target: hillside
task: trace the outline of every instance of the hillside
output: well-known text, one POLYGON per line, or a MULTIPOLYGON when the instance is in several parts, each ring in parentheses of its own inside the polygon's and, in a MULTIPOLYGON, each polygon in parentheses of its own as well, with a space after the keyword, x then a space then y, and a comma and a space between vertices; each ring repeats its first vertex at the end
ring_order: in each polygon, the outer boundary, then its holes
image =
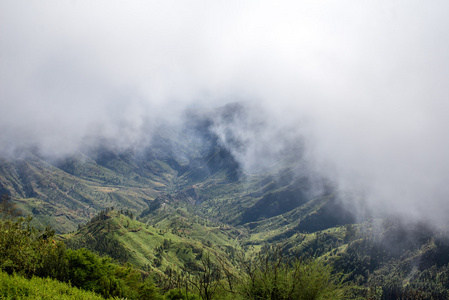
POLYGON ((69 247, 76 248, 84 247, 101 254, 106 254, 119 261, 130 262, 134 265, 147 271, 156 271, 161 273, 169 267, 176 270, 184 269, 200 260, 204 252, 211 253, 216 257, 226 261, 229 257, 229 253, 236 253, 240 248, 236 238, 239 234, 237 230, 216 224, 201 218, 189 218, 187 213, 181 210, 175 211, 158 222, 153 223, 152 225, 135 220, 131 212, 118 211, 114 209, 104 211, 74 233, 63 235, 62 238, 69 247))
MULTIPOLYGON (((38 224, 52 226, 58 233, 72 231, 102 210, 112 207, 119 209, 129 210, 138 216, 147 209, 155 198, 168 194, 176 194, 193 188, 196 194, 195 205, 192 206, 196 213, 206 218, 234 225, 239 225, 279 215, 297 207, 317 196, 313 191, 306 175, 296 175, 296 168, 302 164, 293 160, 300 148, 292 150, 283 160, 271 162, 270 169, 248 174, 221 141, 214 130, 214 119, 231 124, 244 113, 244 106, 233 104, 214 111, 210 116, 200 112, 188 112, 183 125, 175 128, 168 125, 161 125, 148 145, 137 148, 118 148, 103 141, 84 145, 75 153, 61 157, 44 154, 34 148, 20 150, 13 156, 0 157, 0 194, 7 193, 18 203, 24 212, 32 214, 38 224)), ((227 138, 235 143, 240 143, 229 130, 227 138)))
MULTIPOLYGON (((381 216, 359 219, 345 206, 330 183, 308 171, 307 163, 301 159, 302 143, 285 152, 281 159, 261 163, 261 168, 248 169, 225 144, 214 130, 214 120, 218 118, 223 122, 233 122, 245 111, 240 105, 231 105, 208 114, 190 113, 181 129, 163 125, 149 144, 139 148, 118 148, 103 142, 82 147, 76 153, 61 157, 44 155, 37 149, 24 149, 14 157, 6 156, 0 158, 0 192, 8 194, 24 213, 32 215, 34 224, 40 227, 51 226, 68 247, 75 249, 86 248, 100 255, 108 255, 118 263, 130 263, 147 276, 151 276, 163 291, 167 291, 203 271, 206 258, 210 258, 214 268, 222 268, 222 274, 244 276, 246 263, 263 254, 279 251, 288 259, 316 260, 333 266, 334 274, 341 274, 341 281, 352 286, 352 298, 363 297, 394 299, 398 297, 445 299, 449 290, 446 281, 449 276, 449 243, 446 233, 422 224, 404 223, 391 217, 381 216)), ((231 131, 227 131, 227 142, 245 144, 231 131)))
POLYGON ((300 231, 298 224, 303 220, 307 222, 311 214, 315 220, 324 212, 326 205, 333 206, 331 198, 317 199, 289 213, 258 222, 235 227, 228 224, 214 222, 193 214, 186 209, 183 204, 171 202, 170 197, 165 197, 164 203, 153 211, 148 211, 140 217, 135 217, 132 213, 108 210, 101 213, 76 232, 62 236, 67 245, 74 248, 85 247, 100 254, 106 254, 122 262, 127 261, 152 274, 159 286, 169 288, 166 283, 175 284, 174 274, 195 273, 201 266, 204 255, 211 255, 217 265, 226 266, 226 270, 240 275, 245 261, 257 257, 258 253, 268 253, 277 247, 288 257, 314 258, 331 264, 337 272, 343 273, 343 282, 358 286, 352 288, 350 298, 367 297, 383 299, 396 299, 401 296, 411 299, 445 299, 449 294, 446 278, 449 273, 449 241, 446 234, 437 234, 422 224, 411 228, 394 221, 369 221, 359 224, 339 225, 316 231, 300 231))

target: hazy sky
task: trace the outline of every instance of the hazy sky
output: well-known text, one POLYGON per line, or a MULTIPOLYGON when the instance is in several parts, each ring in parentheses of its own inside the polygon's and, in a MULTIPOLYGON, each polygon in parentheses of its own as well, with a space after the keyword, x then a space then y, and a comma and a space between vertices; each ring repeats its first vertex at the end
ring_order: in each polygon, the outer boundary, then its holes
MULTIPOLYGON (((320 172, 333 178, 343 191, 363 194, 371 207, 385 207, 409 217, 443 221, 449 208, 449 117, 449 53, 449 1, 132 1, 41 1, 0 0, 0 151, 7 152, 24 145, 38 145, 43 151, 69 153, 78 147, 85 137, 105 137, 123 145, 132 144, 147 137, 160 119, 177 120, 182 110, 191 105, 217 105, 235 101, 250 101, 258 109, 253 112, 256 120, 262 110, 266 124, 264 132, 251 133, 247 128, 240 134, 248 134, 249 147, 276 147, 297 136, 306 137, 309 159, 320 172)), ((246 159, 256 152, 247 151, 246 159)))

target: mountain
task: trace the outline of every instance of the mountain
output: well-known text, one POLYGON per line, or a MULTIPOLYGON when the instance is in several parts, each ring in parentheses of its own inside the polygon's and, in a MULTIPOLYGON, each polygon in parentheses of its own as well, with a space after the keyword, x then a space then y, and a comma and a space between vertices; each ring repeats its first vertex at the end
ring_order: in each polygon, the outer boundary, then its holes
MULTIPOLYGON (((52 156, 33 148, 18 151, 16 156, 4 156, 0 158, 0 193, 8 193, 24 213, 32 215, 36 226, 51 225, 70 248, 84 247, 103 255, 108 255, 121 263, 128 262, 145 271, 155 274, 160 285, 164 285, 170 271, 179 274, 200 269, 203 255, 207 253, 214 257, 214 262, 235 273, 242 273, 242 261, 276 248, 280 249, 286 256, 306 259, 317 258, 330 264, 343 275, 342 281, 357 285, 354 297, 393 299, 400 297, 413 299, 412 294, 424 298, 445 299, 449 290, 445 278, 449 278, 449 242, 445 233, 421 224, 410 224, 386 217, 357 219, 336 193, 332 184, 310 172, 302 158, 302 143, 297 144, 287 149, 277 159, 260 160, 260 165, 248 169, 243 158, 246 150, 244 134, 237 132, 235 124, 246 118, 245 106, 237 103, 209 111, 192 110, 187 112, 184 119, 177 125, 161 124, 146 145, 121 147, 103 140, 85 144, 69 156, 52 156)), ((255 124, 263 129, 263 121, 255 124)))
MULTIPOLYGON (((59 157, 40 153, 38 149, 20 149, 20 155, 0 157, 0 193, 6 193, 12 196, 24 212, 33 215, 37 223, 51 226, 59 232, 73 231, 78 225, 86 222, 100 211, 111 207, 128 210, 138 214, 151 206, 152 201, 164 195, 175 194, 181 191, 194 189, 196 194, 195 210, 206 217, 235 225, 250 222, 284 213, 308 201, 309 188, 306 177, 296 178, 291 167, 286 167, 286 161, 276 162, 269 171, 252 174, 246 173, 232 152, 232 148, 225 144, 214 130, 217 125, 215 120, 220 120, 220 127, 231 126, 237 120, 245 117, 245 106, 238 104, 232 104, 210 112, 188 111, 181 126, 161 125, 155 132, 149 144, 139 147, 121 148, 105 141, 82 145, 76 153, 59 157)), ((232 131, 227 130, 226 137, 227 143, 241 144, 241 138, 232 135, 232 131)))

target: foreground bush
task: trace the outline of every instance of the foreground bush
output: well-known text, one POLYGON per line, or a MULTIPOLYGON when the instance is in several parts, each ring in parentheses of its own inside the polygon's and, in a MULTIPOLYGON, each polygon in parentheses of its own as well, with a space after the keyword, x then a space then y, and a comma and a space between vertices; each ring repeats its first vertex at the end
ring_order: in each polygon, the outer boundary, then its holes
POLYGON ((309 260, 305 261, 288 259, 282 255, 279 249, 272 249, 248 261, 241 259, 240 274, 234 272, 218 259, 214 258, 208 253, 204 255, 194 270, 190 270, 183 282, 177 284, 177 286, 184 286, 184 289, 171 290, 165 294, 167 299, 190 299, 186 293, 187 288, 195 292, 201 299, 208 300, 219 299, 234 300, 238 299, 271 300, 285 300, 348 299, 350 290, 348 286, 342 284, 339 276, 334 274, 331 266, 317 260, 309 260))
POLYGON ((278 249, 265 255, 260 255, 255 259, 246 263, 244 267, 246 272, 243 282, 240 285, 240 294, 245 299, 270 299, 287 300, 340 299, 344 299, 345 288, 332 273, 332 268, 319 261, 309 261, 305 262, 297 260, 293 261, 286 261, 278 249))
POLYGON ((9 274, 18 273, 25 276, 30 277, 41 271, 45 259, 49 258, 56 263, 59 261, 54 261, 54 254, 60 244, 56 243, 53 238, 55 232, 49 228, 42 231, 36 229, 30 224, 32 219, 31 217, 24 218, 20 217, 20 213, 11 200, 9 196, 5 194, 0 197, 0 269, 5 271, 9 274))
POLYGON ((141 272, 130 266, 119 266, 111 262, 110 257, 100 257, 86 249, 82 248, 77 250, 70 249, 66 251, 67 270, 66 274, 68 279, 73 285, 89 291, 93 291, 107 297, 121 297, 131 299, 162 299, 152 281, 147 280, 143 282, 141 272))

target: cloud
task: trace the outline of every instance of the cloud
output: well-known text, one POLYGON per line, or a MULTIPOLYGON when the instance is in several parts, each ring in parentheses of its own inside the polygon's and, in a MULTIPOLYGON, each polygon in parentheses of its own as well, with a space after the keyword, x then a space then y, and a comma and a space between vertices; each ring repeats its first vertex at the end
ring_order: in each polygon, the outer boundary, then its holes
POLYGON ((282 152, 282 147, 300 138, 305 141, 308 161, 320 172, 333 179, 342 192, 363 195, 371 208, 387 209, 411 218, 443 220, 448 208, 449 161, 446 157, 449 143, 448 92, 449 59, 448 4, 442 0, 424 4, 420 1, 380 1, 369 3, 354 1, 288 1, 275 3, 266 1, 191 1, 184 3, 173 1, 94 1, 29 2, 18 1, 0 1, 0 106, 1 150, 8 153, 23 145, 37 145, 46 152, 71 153, 88 138, 104 137, 123 147, 151 140, 152 131, 162 119, 177 124, 185 108, 200 105, 218 106, 241 100, 251 102, 253 109, 245 122, 239 120, 234 125, 249 149, 240 152, 225 142, 237 156, 249 166, 282 152), (263 121, 263 130, 252 131, 251 122, 263 121))

